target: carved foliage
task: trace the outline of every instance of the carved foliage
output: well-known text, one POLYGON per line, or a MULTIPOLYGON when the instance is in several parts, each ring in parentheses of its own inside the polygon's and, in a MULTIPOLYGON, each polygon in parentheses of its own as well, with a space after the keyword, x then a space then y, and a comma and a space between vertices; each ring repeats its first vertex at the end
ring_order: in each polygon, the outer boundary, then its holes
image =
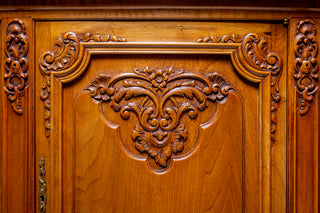
POLYGON ((243 41, 241 48, 247 62, 253 67, 259 70, 263 70, 271 72, 271 108, 270 106, 271 114, 271 142, 275 142, 275 134, 276 130, 277 118, 276 114, 281 97, 280 98, 279 91, 279 82, 282 70, 282 60, 279 54, 272 52, 268 52, 268 44, 267 40, 257 34, 252 33, 246 36, 243 41))
POLYGON ((271 114, 271 141, 275 143, 275 136, 277 120, 276 112, 280 101, 279 88, 279 81, 282 70, 282 60, 279 54, 272 52, 268 52, 268 42, 265 38, 261 37, 260 38, 258 34, 252 33, 243 38, 240 36, 235 34, 229 35, 225 35, 221 37, 217 37, 211 36, 198 39, 197 42, 202 43, 202 42, 211 43, 241 43, 241 49, 244 57, 248 64, 254 68, 259 70, 270 71, 271 75, 271 108, 270 106, 271 114))
POLYGON ((46 193, 46 183, 45 172, 46 174, 45 167, 45 162, 43 156, 40 160, 39 165, 39 212, 41 213, 45 213, 46 211, 47 196, 46 193))
POLYGON ((99 35, 87 33, 79 36, 72 32, 66 32, 60 37, 55 41, 56 51, 54 52, 48 51, 43 54, 40 58, 40 70, 44 77, 43 80, 42 90, 40 96, 44 102, 45 112, 45 120, 46 136, 49 136, 51 127, 50 124, 50 96, 51 90, 50 73, 54 71, 61 71, 70 68, 78 58, 80 49, 80 42, 125 42, 127 39, 114 36, 106 35, 101 36, 99 35))
POLYGON ((241 43, 243 39, 242 38, 242 37, 236 34, 233 34, 229 35, 225 35, 221 37, 212 36, 199 38, 197 41, 199 43, 241 43))
POLYGON ((199 112, 205 110, 208 105, 208 101, 215 102, 223 102, 232 88, 223 77, 216 73, 211 73, 206 77, 199 75, 186 73, 182 70, 176 70, 172 68, 162 70, 160 69, 151 69, 147 67, 141 70, 136 69, 133 74, 124 74, 114 78, 104 75, 99 75, 87 88, 92 98, 102 103, 108 103, 113 110, 120 113, 121 118, 125 120, 129 119, 131 113, 135 114, 139 122, 132 131, 132 139, 135 143, 135 147, 139 152, 148 154, 147 163, 154 171, 163 171, 167 169, 170 164, 172 155, 179 156, 179 153, 183 152, 188 136, 188 131, 184 124, 181 123, 181 117, 186 113, 191 120, 197 118, 199 112), (142 97, 141 101, 137 100, 142 97))
POLYGON ((294 72, 295 72, 293 76, 296 81, 296 86, 298 95, 300 102, 300 114, 303 115, 309 111, 311 102, 313 101, 313 98, 318 89, 316 82, 318 79, 318 64, 316 58, 318 50, 318 44, 316 36, 315 23, 311 19, 307 19, 299 22, 297 26, 296 32, 296 36, 294 38, 294 51, 295 57, 294 64, 294 72))
POLYGON ((5 42, 5 52, 6 58, 4 66, 5 66, 5 71, 4 75, 5 83, 4 89, 7 94, 8 98, 11 102, 14 111, 18 114, 22 114, 24 112, 21 108, 21 98, 24 94, 26 86, 27 86, 29 73, 28 74, 29 63, 28 56, 29 42, 28 38, 26 34, 26 27, 24 22, 20 20, 16 19, 10 22, 7 26, 5 42))

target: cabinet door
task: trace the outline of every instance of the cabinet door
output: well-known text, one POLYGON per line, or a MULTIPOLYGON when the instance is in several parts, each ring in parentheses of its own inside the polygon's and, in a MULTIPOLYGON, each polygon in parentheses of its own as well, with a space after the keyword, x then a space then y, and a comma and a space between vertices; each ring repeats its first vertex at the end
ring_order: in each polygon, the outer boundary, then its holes
MULTIPOLYGON (((279 140, 285 141, 285 131, 275 131, 285 125, 285 117, 281 111, 279 84, 283 68, 282 55, 285 51, 277 37, 282 28, 274 24, 259 23, 152 21, 99 21, 93 22, 36 22, 36 55, 39 59, 36 74, 37 90, 36 107, 37 115, 36 119, 37 137, 36 158, 40 167, 37 172, 39 179, 37 186, 40 213, 45 207, 48 212, 251 212, 270 211, 275 193, 277 202, 285 201, 285 182, 279 187, 273 179, 285 179, 285 161, 272 161, 272 144, 277 144, 279 140), (273 167, 277 169, 277 174, 271 175, 273 167)), ((285 151, 274 150, 276 157, 285 159, 285 151)), ((280 203, 277 208, 284 208, 284 204, 280 203)))

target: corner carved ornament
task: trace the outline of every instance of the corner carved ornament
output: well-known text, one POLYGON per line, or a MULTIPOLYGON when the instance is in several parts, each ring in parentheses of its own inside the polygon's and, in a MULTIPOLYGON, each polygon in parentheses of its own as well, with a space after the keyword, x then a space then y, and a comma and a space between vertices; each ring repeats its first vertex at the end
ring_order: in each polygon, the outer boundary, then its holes
POLYGON ((305 115, 309 110, 315 94, 318 90, 318 86, 317 84, 318 78, 318 74, 319 66, 316 58, 318 51, 318 42, 316 36, 315 24, 313 20, 307 19, 306 20, 302 20, 297 24, 296 33, 293 41, 294 43, 294 51, 295 57, 293 65, 294 69, 294 74, 293 76, 296 82, 296 90, 298 95, 299 101, 299 109, 300 115, 305 115))
MULTIPOLYGON (((228 93, 235 89, 218 73, 211 73, 206 76, 195 74, 181 68, 169 67, 153 68, 155 67, 138 68, 131 73, 125 73, 115 77, 100 74, 86 89, 94 100, 104 104, 108 103, 114 111, 119 112, 122 119, 127 120, 132 113, 136 115, 138 122, 132 131, 131 137, 135 148, 141 155, 146 156, 148 165, 156 172, 166 171, 169 167, 173 157, 177 159, 181 153, 185 153, 184 146, 188 139, 188 129, 180 122, 182 114, 187 114, 190 119, 196 119, 199 113, 207 108, 208 102, 212 102, 217 105, 222 104, 227 100, 228 93), (139 104, 134 100, 139 97, 145 99, 139 104), (175 99, 181 97, 187 101, 180 103, 175 99), (122 86, 115 87, 115 83, 122 86)), ((133 48, 150 53, 160 54, 174 52, 183 54, 187 51, 194 53, 227 54, 231 56, 231 60, 236 70, 247 79, 255 83, 261 82, 267 76, 271 74, 271 141, 275 142, 276 122, 276 113, 280 99, 279 90, 279 80, 282 68, 282 60, 279 54, 268 51, 268 40, 254 33, 249 34, 243 37, 236 35, 228 35, 218 38, 214 37, 200 38, 195 42, 171 44, 140 43, 128 42, 123 38, 112 36, 93 36, 89 33, 79 37, 74 33, 68 32, 56 40, 57 52, 45 52, 40 59, 40 70, 44 77, 41 94, 41 98, 44 102, 46 135, 50 136, 50 111, 51 73, 63 83, 76 79, 86 68, 92 54, 105 54, 117 52, 130 52, 133 48)))
POLYGON ((6 30, 5 47, 5 53, 6 59, 4 64, 5 70, 4 76, 5 84, 4 89, 10 102, 13 109, 18 115, 23 113, 21 106, 21 98, 24 94, 28 82, 29 70, 28 71, 29 65, 28 53, 29 47, 29 42, 26 31, 26 26, 24 22, 18 19, 14 19, 8 23, 6 30))

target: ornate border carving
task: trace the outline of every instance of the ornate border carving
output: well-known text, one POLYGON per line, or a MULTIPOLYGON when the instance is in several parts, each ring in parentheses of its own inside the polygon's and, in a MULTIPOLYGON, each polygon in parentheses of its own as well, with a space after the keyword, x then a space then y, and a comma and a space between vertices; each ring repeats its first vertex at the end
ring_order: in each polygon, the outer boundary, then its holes
POLYGON ((258 34, 252 33, 243 38, 240 36, 235 34, 229 35, 225 35, 221 37, 212 37, 214 36, 200 38, 196 41, 200 43, 206 42, 204 43, 241 43, 241 49, 245 59, 246 59, 247 63, 259 70, 269 71, 271 74, 271 104, 270 108, 271 114, 271 142, 273 143, 276 141, 275 134, 276 133, 277 117, 276 113, 279 106, 279 103, 281 98, 279 94, 279 82, 282 70, 282 60, 279 54, 274 52, 268 52, 268 42, 265 38, 261 37, 260 38, 258 34))
POLYGON ((39 212, 41 213, 45 213, 46 211, 47 196, 46 193, 46 183, 45 172, 46 174, 45 167, 45 162, 43 157, 41 157, 39 164, 39 212))
POLYGON ((101 35, 86 33, 79 36, 72 32, 66 32, 54 42, 57 49, 55 52, 48 51, 43 54, 40 59, 40 71, 44 77, 43 79, 42 90, 40 94, 41 99, 44 101, 45 113, 44 117, 45 121, 46 136, 49 137, 51 128, 50 119, 50 102, 51 84, 50 73, 56 71, 61 71, 69 68, 74 64, 77 59, 80 52, 80 42, 126 42, 126 39, 124 38, 108 35, 101 35))
MULTIPOLYGON (((132 139, 135 144, 135 148, 143 157, 143 153, 147 153, 147 164, 154 172, 162 172, 166 171, 172 160, 172 156, 178 159, 183 151, 189 152, 184 145, 188 138, 188 130, 181 121, 182 114, 187 114, 190 119, 196 119, 199 113, 207 108, 208 102, 223 104, 227 99, 228 93, 234 89, 220 74, 214 73, 210 73, 206 77, 198 74, 186 73, 182 70, 177 70, 171 67, 167 69, 153 69, 146 67, 143 69, 137 69, 132 73, 125 73, 113 78, 106 75, 101 74, 90 84, 86 90, 90 92, 91 97, 102 104, 109 104, 113 110, 120 113, 121 118, 125 120, 129 119, 130 114, 135 114, 139 122, 134 128, 131 135, 132 139)), ((192 144, 197 142, 190 141, 192 144)))
MULTIPOLYGON (((234 45, 228 46, 233 53, 231 53, 233 62, 241 72, 242 75, 246 75, 248 79, 257 82, 269 73, 271 73, 271 104, 270 108, 271 114, 271 141, 274 142, 275 138, 277 119, 276 114, 280 100, 279 89, 279 81, 282 70, 282 60, 279 54, 268 51, 268 41, 254 32, 243 37, 234 34, 220 37, 207 37, 198 39, 196 43, 213 43, 212 46, 216 43, 233 43, 234 45)), ((50 72, 56 73, 71 69, 78 59, 80 49, 80 43, 84 41, 103 42, 113 42, 111 41, 122 42, 127 40, 113 36, 101 36, 86 34, 80 37, 73 33, 67 32, 55 42, 58 49, 55 53, 48 51, 43 54, 40 59, 40 67, 41 73, 45 76, 41 96, 42 100, 44 100, 44 105, 46 109, 45 116, 46 135, 50 136, 50 72)), ((229 53, 222 53, 220 54, 231 54, 229 53)), ((219 45, 217 48, 221 48, 219 45)))
POLYGON ((28 74, 29 62, 28 55, 29 45, 29 41, 26 32, 26 26, 24 22, 18 19, 14 19, 8 23, 6 31, 6 36, 5 51, 6 59, 4 64, 5 68, 4 78, 5 80, 5 84, 4 89, 10 102, 13 109, 16 113, 22 115, 23 111, 21 107, 21 97, 25 94, 25 89, 28 83, 28 79, 29 73, 28 74))
POLYGON ((294 71, 295 72, 293 76, 296 82, 295 86, 297 91, 300 103, 300 110, 299 108, 300 115, 305 115, 309 111, 311 103, 313 100, 314 96, 318 90, 318 86, 316 82, 318 79, 318 73, 319 67, 318 63, 316 59, 318 51, 318 42, 316 36, 315 24, 313 20, 307 19, 305 20, 301 20, 297 25, 296 34, 293 41, 294 45, 294 52, 295 58, 293 63, 294 71))

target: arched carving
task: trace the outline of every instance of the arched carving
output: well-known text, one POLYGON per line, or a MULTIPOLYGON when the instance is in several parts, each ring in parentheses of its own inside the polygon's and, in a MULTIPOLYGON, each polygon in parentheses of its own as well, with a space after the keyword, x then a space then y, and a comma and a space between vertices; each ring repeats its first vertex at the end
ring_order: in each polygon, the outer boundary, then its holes
POLYGON ((44 53, 40 59, 40 69, 45 78, 41 95, 46 110, 45 115, 45 124, 47 131, 47 137, 50 133, 50 72, 63 82, 69 82, 75 79, 84 72, 90 60, 91 54, 113 53, 115 52, 126 53, 130 52, 134 48, 143 53, 155 53, 157 54, 174 52, 183 54, 187 52, 213 54, 227 54, 231 56, 232 63, 237 71, 248 80, 257 83, 261 81, 266 76, 271 74, 271 104, 270 108, 271 114, 271 142, 275 141, 276 124, 277 124, 276 114, 280 100, 279 89, 279 81, 282 69, 282 60, 279 54, 268 51, 268 41, 258 34, 252 33, 242 37, 238 35, 227 35, 220 37, 209 37, 197 39, 197 43, 179 43, 175 44, 149 43, 137 43, 133 42, 114 45, 109 42, 122 42, 127 40, 112 36, 105 36, 105 37, 88 34, 81 36, 68 32, 58 39, 56 43, 58 50, 53 53, 49 51, 44 53), (98 46, 96 42, 102 42, 98 46))
POLYGON ((42 90, 40 94, 41 99, 44 101, 45 113, 44 117, 45 121, 46 137, 50 136, 51 125, 50 116, 50 109, 51 105, 50 101, 51 85, 50 73, 65 70, 71 67, 79 57, 80 51, 80 42, 126 42, 126 39, 114 36, 106 35, 101 36, 96 34, 85 33, 85 34, 79 36, 72 32, 66 32, 60 37, 55 41, 56 51, 54 52, 48 51, 42 54, 40 58, 40 70, 44 77, 43 79, 42 90))
POLYGON ((159 172, 166 171, 172 160, 172 156, 178 159, 181 153, 185 148, 184 144, 188 139, 188 130, 181 121, 181 117, 186 113, 190 119, 196 119, 199 113, 208 107, 208 102, 220 104, 225 102, 229 92, 233 90, 232 86, 219 74, 215 73, 210 73, 206 77, 198 74, 186 73, 182 70, 178 70, 171 67, 167 69, 153 69, 146 67, 142 69, 137 69, 131 74, 127 73, 113 78, 107 75, 98 75, 94 81, 87 88, 92 98, 103 104, 109 104, 112 109, 120 114, 121 118, 125 120, 129 119, 131 114, 135 114, 139 123, 133 128, 131 136, 136 148, 141 154, 148 153, 147 162, 152 171, 159 172))
POLYGON ((264 37, 260 37, 258 34, 252 33, 242 38, 241 36, 235 34, 222 36, 223 37, 206 37, 198 39, 197 42, 228 43, 241 43, 241 52, 243 57, 250 66, 254 68, 262 71, 266 71, 271 73, 271 104, 270 108, 271 114, 271 141, 275 142, 275 138, 277 119, 276 113, 278 108, 279 103, 281 98, 279 92, 279 82, 282 70, 282 59, 278 53, 268 51, 268 41, 264 37))

